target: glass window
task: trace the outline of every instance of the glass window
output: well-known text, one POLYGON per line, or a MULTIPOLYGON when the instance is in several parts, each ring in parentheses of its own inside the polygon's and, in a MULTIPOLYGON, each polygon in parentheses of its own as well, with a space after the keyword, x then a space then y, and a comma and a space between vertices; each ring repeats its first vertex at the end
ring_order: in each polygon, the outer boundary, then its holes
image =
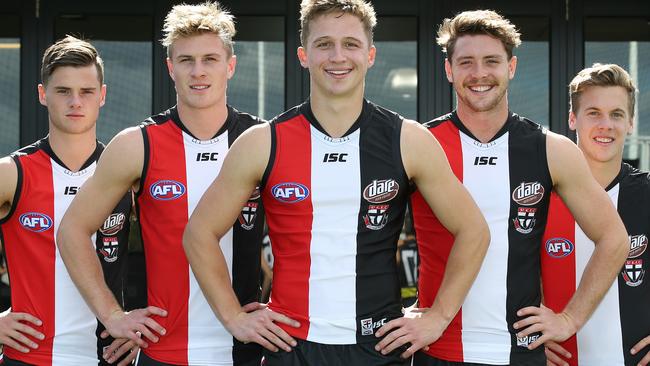
POLYGON ((237 57, 237 64, 235 74, 228 84, 228 103, 240 111, 252 114, 268 120, 281 113, 285 110, 285 60, 284 17, 258 16, 242 16, 237 18, 237 33, 235 39, 235 53, 237 57))
MULTIPOLYGON (((0 114, 2 117, 2 123, 0 123, 0 156, 5 156, 19 148, 20 139, 20 49, 21 45, 19 36, 20 30, 19 17, 2 15, 0 18, 0 114)), ((35 92, 36 85, 32 86, 35 92)))
POLYGON ((365 95, 371 101, 384 107, 394 111, 407 118, 417 120, 417 17, 380 17, 374 36, 374 42, 377 49, 376 61, 367 74, 366 81, 365 95))
POLYGON ((98 50, 105 64, 105 83, 107 87, 106 103, 101 109, 97 127, 97 136, 100 141, 107 143, 112 139, 114 135, 123 129, 137 124, 152 114, 152 60, 153 46, 152 19, 147 16, 105 16, 83 15, 65 15, 58 18, 55 26, 57 39, 69 34, 77 35, 89 39, 98 50), (119 23, 119 27, 114 26, 119 23))
POLYGON ((646 170, 650 170, 650 25, 645 18, 599 18, 593 17, 585 20, 585 67, 597 62, 602 63, 615 63, 627 70, 639 89, 635 108, 634 129, 632 134, 628 139, 623 157, 634 165, 646 170))

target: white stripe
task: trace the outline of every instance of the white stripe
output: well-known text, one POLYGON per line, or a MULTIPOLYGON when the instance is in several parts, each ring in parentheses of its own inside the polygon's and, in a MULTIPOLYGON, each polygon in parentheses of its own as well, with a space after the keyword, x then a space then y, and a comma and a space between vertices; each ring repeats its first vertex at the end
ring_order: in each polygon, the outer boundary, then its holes
POLYGON ((311 260, 309 283, 309 315, 310 326, 307 340, 315 342, 329 344, 356 344, 356 262, 358 221, 360 199, 359 130, 340 141, 328 141, 325 135, 311 126, 312 137, 311 166, 311 197, 313 208, 312 237, 310 252, 311 260), (346 162, 323 162, 325 153, 347 153, 346 162))
MULTIPOLYGON (((620 316, 618 286, 618 282, 616 278, 612 285, 593 314, 577 335, 578 349, 578 357, 581 366, 596 366, 600 365, 617 366, 624 366, 624 360, 620 316)), ((575 244, 576 278, 580 279, 589 260, 594 250, 594 244, 576 223, 575 228, 575 244)), ((617 185, 608 192, 614 204, 618 202, 619 185, 617 185)))
MULTIPOLYGON (((213 312, 204 296, 192 271, 188 267, 189 273, 188 327, 188 362, 192 365, 232 365, 232 336, 227 332, 213 312)), ((197 141, 183 131, 183 135, 186 161, 188 217, 191 215, 203 194, 217 176, 219 172, 228 149, 228 135, 227 131, 216 138, 209 141, 197 141), (216 161, 197 161, 197 154, 204 153, 210 153, 218 153, 216 161)), ((228 265, 229 273, 232 279, 232 228, 221 241, 221 246, 228 265)))
MULTIPOLYGON (((55 297, 54 302, 55 334, 53 342, 52 359, 52 366, 84 366, 97 363, 97 346, 95 332, 97 325, 96 319, 84 301, 71 279, 60 256, 58 248, 56 246, 55 275, 55 297)), ((51 159, 53 176, 54 202, 54 232, 57 233, 61 219, 75 195, 64 195, 65 187, 69 186, 80 187, 87 178, 91 176, 95 168, 95 163, 82 171, 72 175, 51 159)), ((91 241, 95 242, 95 234, 91 241)))
POLYGON ((508 231, 510 208, 509 158, 508 149, 508 132, 490 144, 478 146, 473 139, 460 132, 463 160, 463 184, 468 189, 487 221, 490 231, 491 241, 481 269, 467 296, 462 308, 462 337, 464 357, 465 362, 497 364, 509 364, 511 341, 506 318, 507 275, 509 246, 508 231), (496 157, 496 165, 474 165, 476 157, 496 157))

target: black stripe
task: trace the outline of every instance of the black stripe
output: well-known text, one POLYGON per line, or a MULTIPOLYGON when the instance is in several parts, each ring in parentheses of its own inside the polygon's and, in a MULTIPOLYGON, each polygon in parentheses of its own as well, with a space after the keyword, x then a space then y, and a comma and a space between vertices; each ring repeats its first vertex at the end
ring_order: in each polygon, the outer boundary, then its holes
POLYGON ((144 190, 144 186, 150 162, 150 144, 147 129, 148 125, 142 124, 140 127, 143 139, 143 163, 139 181, 139 186, 137 192, 135 192, 135 198, 137 201, 142 194, 144 190))

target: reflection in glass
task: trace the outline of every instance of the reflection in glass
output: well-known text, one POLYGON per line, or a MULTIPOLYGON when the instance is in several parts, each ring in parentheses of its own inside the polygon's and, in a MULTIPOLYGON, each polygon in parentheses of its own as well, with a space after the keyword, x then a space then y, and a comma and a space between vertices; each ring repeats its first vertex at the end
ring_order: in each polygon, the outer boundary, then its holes
POLYGON ((510 85, 508 93, 509 101, 509 108, 514 112, 535 122, 548 128, 549 126, 549 83, 550 78, 549 71, 549 43, 546 41, 532 41, 524 40, 522 43, 514 52, 518 59, 517 68, 514 78, 510 81, 510 85))
MULTIPOLYGON (((0 38, 0 116, 2 116, 2 121, 0 124, 0 156, 5 156, 19 148, 20 104, 20 39, 16 38, 0 38)), ((33 85, 34 93, 36 98, 36 85, 33 85)))
POLYGON ((236 41, 235 46, 235 53, 237 57, 237 64, 235 74, 228 84, 227 99, 229 104, 241 111, 255 115, 268 120, 284 111, 285 66, 284 53, 284 42, 272 41, 236 41))
POLYGON ((365 92, 368 99, 373 102, 400 114, 407 118, 417 120, 417 41, 376 41, 377 55, 374 65, 370 69, 367 75, 365 92))
POLYGON ((97 40, 92 42, 98 50, 105 63, 105 83, 107 87, 106 104, 101 108, 97 128, 97 136, 100 141, 107 143, 120 131, 125 128, 137 125, 152 114, 152 43, 141 41, 107 41, 97 40))

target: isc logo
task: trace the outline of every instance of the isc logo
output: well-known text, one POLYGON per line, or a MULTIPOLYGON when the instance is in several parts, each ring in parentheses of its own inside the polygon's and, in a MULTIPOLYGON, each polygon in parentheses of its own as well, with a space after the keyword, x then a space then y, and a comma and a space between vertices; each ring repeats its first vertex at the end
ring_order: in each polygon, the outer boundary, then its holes
POLYGON ((40 213, 32 212, 27 213, 23 214, 19 217, 19 221, 22 226, 26 229, 35 232, 42 232, 51 228, 52 226, 52 219, 48 216, 44 214, 40 213))
POLYGON ((173 200, 178 198, 182 196, 185 192, 185 186, 179 182, 172 180, 160 180, 151 185, 150 189, 150 193, 153 198, 159 200, 173 200))
POLYGON ((480 156, 476 156, 474 161, 474 165, 478 166, 487 165, 496 165, 496 163, 497 157, 480 156))
POLYGON ((214 152, 210 153, 209 152, 206 152, 202 153, 197 153, 196 157, 196 161, 217 161, 218 159, 218 152, 214 152))
POLYGON ((561 258, 567 256, 573 252, 574 246, 572 242, 565 238, 552 238, 547 241, 545 245, 546 250, 549 256, 556 258, 561 258))
POLYGON ((348 154, 346 153, 326 153, 323 158, 323 162, 346 162, 348 154))
POLYGON ((73 186, 66 186, 64 190, 64 195, 75 195, 78 193, 79 187, 73 186))
POLYGON ((290 183, 280 183, 273 186, 271 191, 274 198, 280 202, 291 203, 295 203, 303 200, 309 196, 309 190, 305 185, 298 183, 288 182, 290 183))

